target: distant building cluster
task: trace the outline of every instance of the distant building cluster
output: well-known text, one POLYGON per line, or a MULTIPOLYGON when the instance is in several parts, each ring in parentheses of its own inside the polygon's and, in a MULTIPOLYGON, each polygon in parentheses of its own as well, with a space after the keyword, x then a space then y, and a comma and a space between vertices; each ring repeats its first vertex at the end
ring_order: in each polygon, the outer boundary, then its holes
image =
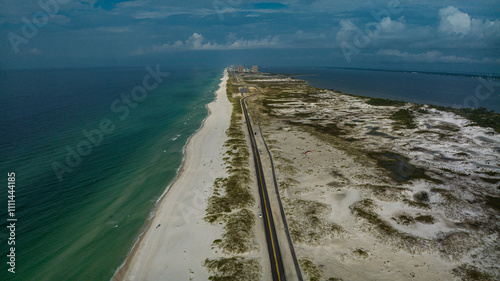
POLYGON ((240 73, 258 73, 258 67, 257 65, 253 65, 251 68, 247 68, 243 65, 239 65, 236 67, 233 65, 232 64, 229 68, 230 71, 236 71, 240 73))

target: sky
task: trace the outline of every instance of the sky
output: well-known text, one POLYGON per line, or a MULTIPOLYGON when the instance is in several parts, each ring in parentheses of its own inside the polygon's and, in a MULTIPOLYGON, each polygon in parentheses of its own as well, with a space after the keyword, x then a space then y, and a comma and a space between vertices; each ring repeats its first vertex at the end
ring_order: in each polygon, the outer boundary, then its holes
POLYGON ((367 1, 345 0, 290 0, 284 1, 220 0, 134 0, 130 1, 112 0, 40 0, 36 1, 16 0, 0 0, 0 69, 24 68, 85 67, 141 66, 154 63, 168 64, 174 66, 224 66, 232 64, 256 64, 264 66, 316 66, 460 72, 500 73, 500 0, 431 1, 427 0, 377 0, 367 1))

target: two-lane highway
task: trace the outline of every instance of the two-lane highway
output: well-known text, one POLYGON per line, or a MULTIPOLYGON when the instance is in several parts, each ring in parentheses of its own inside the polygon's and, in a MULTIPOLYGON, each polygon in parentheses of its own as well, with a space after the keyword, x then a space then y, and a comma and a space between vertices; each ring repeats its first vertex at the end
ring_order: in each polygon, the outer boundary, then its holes
POLYGON ((266 238, 271 265, 273 280, 278 281, 286 280, 283 264, 274 222, 269 199, 262 166, 254 132, 252 128, 246 105, 246 98, 251 97, 249 96, 241 99, 241 104, 247 126, 248 132, 250 138, 254 161, 256 170, 257 180, 261 202, 262 213, 266 235, 266 238))

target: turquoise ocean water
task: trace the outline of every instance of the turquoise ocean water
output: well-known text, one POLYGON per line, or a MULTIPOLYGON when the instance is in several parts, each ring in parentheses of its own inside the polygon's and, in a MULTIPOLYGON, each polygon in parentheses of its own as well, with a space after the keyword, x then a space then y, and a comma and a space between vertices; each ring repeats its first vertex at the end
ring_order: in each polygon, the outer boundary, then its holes
MULTIPOLYGON (((167 77, 138 102, 123 100, 137 86, 143 85, 143 79, 149 72, 144 68, 57 69, 43 70, 0 70, 0 127, 2 134, 0 141, 2 192, 0 196, 0 280, 109 280, 125 258, 168 184, 174 179, 183 157, 183 148, 190 136, 197 130, 208 113, 205 105, 212 101, 222 75, 222 69, 171 69, 159 66, 161 71, 170 73, 167 77), (7 221, 7 172, 16 172, 15 218, 17 218, 15 236, 16 274, 9 273, 7 264, 9 251, 7 221), (94 145, 83 132, 95 132, 103 121, 105 126, 113 126, 114 131, 103 134, 102 141, 97 133, 93 135, 94 145), (79 161, 71 152, 82 153, 79 161), (124 107, 128 108, 127 116, 124 107)), ((149 85, 156 81, 150 78, 149 85)))

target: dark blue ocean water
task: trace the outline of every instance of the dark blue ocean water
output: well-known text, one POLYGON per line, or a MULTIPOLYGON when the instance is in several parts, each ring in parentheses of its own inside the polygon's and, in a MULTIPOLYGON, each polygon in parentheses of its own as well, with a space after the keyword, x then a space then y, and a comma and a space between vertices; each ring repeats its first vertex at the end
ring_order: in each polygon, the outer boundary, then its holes
POLYGON ((337 90, 346 93, 370 97, 375 97, 402 100, 409 102, 456 107, 485 107, 496 112, 500 112, 500 79, 493 80, 471 75, 460 75, 421 73, 413 72, 383 71, 349 69, 301 67, 261 67, 261 71, 268 72, 294 74, 309 74, 295 77, 306 81, 314 87, 337 90))
POLYGON ((214 99, 214 94, 222 74, 222 69, 169 69, 160 67, 160 71, 170 74, 154 87, 157 81, 150 79, 146 94, 136 101, 125 99, 135 87, 141 86, 148 71, 144 68, 59 69, 43 70, 16 70, 0 72, 0 154, 2 158, 0 165, 3 187, 0 196, 0 280, 109 280, 128 253, 158 200, 167 186, 174 178, 182 160, 182 150, 187 140, 200 126, 207 113, 205 105, 214 99), (7 172, 16 172, 15 210, 16 226, 16 275, 7 272, 8 237, 7 222, 7 172), (101 138, 96 131, 107 127, 101 138), (95 133, 89 138, 83 131, 95 133))

